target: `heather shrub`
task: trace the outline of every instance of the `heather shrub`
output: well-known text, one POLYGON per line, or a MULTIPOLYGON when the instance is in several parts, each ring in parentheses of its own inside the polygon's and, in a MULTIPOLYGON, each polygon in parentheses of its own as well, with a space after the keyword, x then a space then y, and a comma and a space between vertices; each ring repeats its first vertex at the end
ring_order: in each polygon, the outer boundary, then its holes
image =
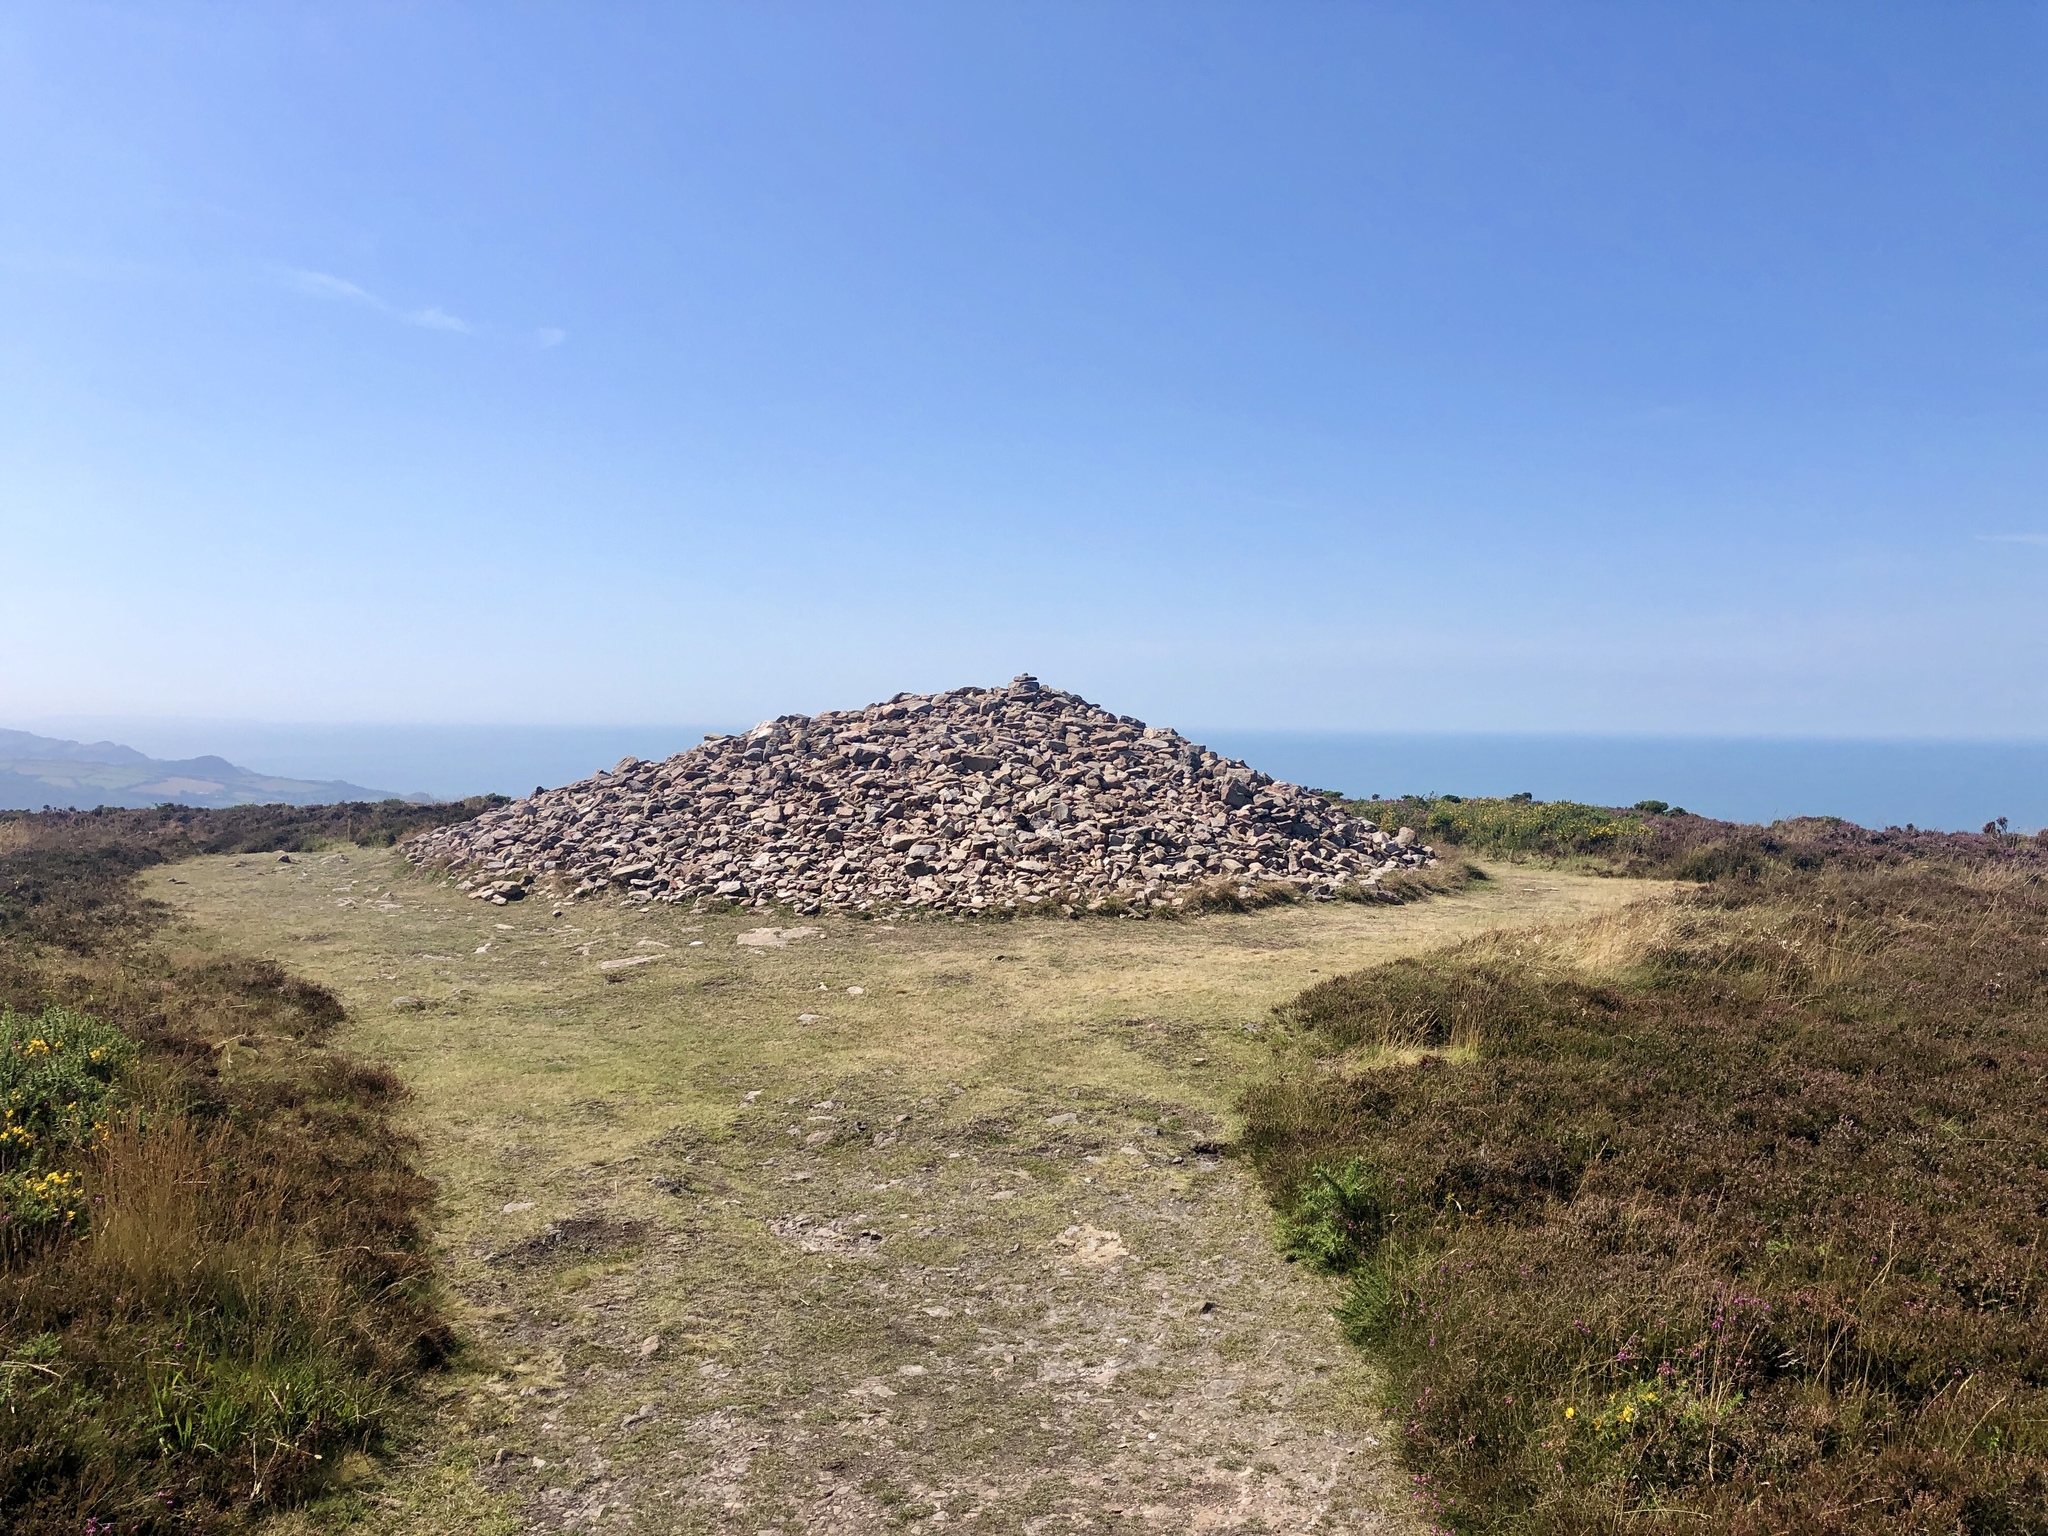
POLYGON ((1868 829, 1835 817, 1794 818, 1763 826, 1724 822, 1648 800, 1622 810, 1566 801, 1538 802, 1529 797, 1466 798, 1455 795, 1409 795, 1393 799, 1349 800, 1340 803, 1386 827, 1409 825, 1439 846, 1513 860, 1531 858, 1563 861, 1598 872, 1713 882, 1755 881, 1773 874, 1963 861, 1985 867, 2014 867, 2048 870, 2048 828, 2033 838, 2011 833, 1995 821, 1978 833, 1935 832, 1909 826, 1868 829))
POLYGON ((2031 863, 1950 845, 1904 855, 1832 832, 1845 852, 1805 867, 1781 844, 1759 866, 1681 897, 1663 917, 1626 926, 1637 946, 1489 941, 1323 983, 1283 1010, 1282 1069, 1246 1097, 1246 1143, 1279 1210, 1281 1242, 1350 1276, 1338 1306, 1347 1333, 1375 1352, 1428 1515, 1456 1531, 1613 1532, 1674 1520, 1731 1532, 2048 1532, 2048 1290, 2042 1285, 2048 1170, 2048 884, 2031 863), (1369 1167, 1385 1193, 1372 1244, 1342 1241, 1350 1206, 1326 1175, 1369 1167), (1569 962, 1598 948, 1597 968, 1569 962))

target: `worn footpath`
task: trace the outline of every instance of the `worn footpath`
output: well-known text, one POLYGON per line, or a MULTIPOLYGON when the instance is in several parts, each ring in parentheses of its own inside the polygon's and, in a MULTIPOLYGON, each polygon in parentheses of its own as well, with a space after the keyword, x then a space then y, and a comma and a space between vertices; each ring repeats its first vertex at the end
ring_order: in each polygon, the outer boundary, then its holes
POLYGON ((1370 1402, 1369 1364, 1337 1336, 1329 1286, 1280 1262, 1257 1188, 1228 1152, 1234 1096, 1264 1064, 1266 1011, 1318 977, 1504 924, 1571 919, 1640 898, 1642 886, 1504 869, 1460 895, 1399 909, 1334 903, 1176 921, 781 919, 625 905, 483 907, 382 849, 197 860, 149 878, 185 917, 188 942, 270 954, 341 993, 352 1013, 341 1044, 393 1063, 416 1094, 406 1117, 442 1190, 439 1257, 472 1347, 461 1369, 436 1381, 414 1446, 386 1464, 352 1463, 337 1496, 283 1526, 401 1531, 598 1529, 667 1532, 1069 1531, 1398 1531, 1412 1524, 1409 1494, 1370 1402))

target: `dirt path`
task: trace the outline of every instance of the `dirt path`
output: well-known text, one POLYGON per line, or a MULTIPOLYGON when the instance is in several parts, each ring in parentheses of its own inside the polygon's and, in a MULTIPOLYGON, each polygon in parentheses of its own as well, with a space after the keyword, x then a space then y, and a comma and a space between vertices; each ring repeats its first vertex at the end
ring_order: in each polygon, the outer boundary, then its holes
POLYGON ((1264 1061, 1261 1016, 1316 978, 1497 926, 1586 916, 1648 895, 1644 885, 1503 869, 1465 895, 1400 909, 1325 906, 1183 922, 880 923, 825 917, 796 932, 757 933, 758 920, 593 906, 489 908, 410 874, 386 851, 208 859, 157 873, 153 888, 186 914, 190 943, 274 955, 347 1000, 346 1048, 394 1063, 417 1093, 409 1117, 442 1190, 441 1256, 476 1349, 469 1368, 448 1379, 420 1450, 297 1525, 423 1532, 597 1528, 659 1532, 1399 1531, 1409 1528, 1407 1493, 1368 1399, 1368 1366, 1335 1333, 1329 1287, 1277 1260, 1265 1207, 1245 1170, 1225 1155, 1231 1102, 1264 1061))

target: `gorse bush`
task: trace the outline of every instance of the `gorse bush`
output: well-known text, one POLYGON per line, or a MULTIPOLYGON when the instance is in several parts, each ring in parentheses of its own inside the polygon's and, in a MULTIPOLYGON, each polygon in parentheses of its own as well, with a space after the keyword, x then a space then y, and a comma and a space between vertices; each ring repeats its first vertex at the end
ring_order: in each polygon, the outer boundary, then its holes
POLYGON ((86 1213, 84 1192, 75 1159, 104 1133, 118 1079, 134 1058, 134 1044, 120 1031, 90 1016, 53 1006, 29 1016, 0 1008, 0 1249, 11 1248, 49 1227, 82 1227, 86 1213))
POLYGON ((1293 1063, 1246 1098, 1247 1142, 1279 1210, 1282 1243, 1351 1277, 1339 1317, 1383 1361, 1390 1406, 1434 1519, 1461 1532, 1575 1533, 1687 1528, 1744 1533, 2048 1532, 2048 872, 2035 857, 1939 849, 1904 858, 1846 839, 1847 856, 1800 869, 1785 839, 1761 867, 1599 932, 1498 937, 1322 984, 1286 1009, 1293 1063), (1376 1243, 1342 1241, 1352 1205, 1339 1169, 1372 1169, 1376 1243))
POLYGON ((0 1167, 16 1166, 43 1156, 84 1146, 95 1128, 104 1126, 103 1112, 113 1096, 118 1078, 135 1057, 134 1043, 119 1030, 94 1017, 52 1005, 33 1015, 0 1008, 0 1118, 7 1128, 0 1132, 0 1167))
POLYGON ((1551 856, 1591 854, 1605 856, 1637 846, 1647 828, 1643 815, 1563 801, 1539 802, 1521 797, 1468 799, 1456 795, 1403 797, 1395 800, 1345 801, 1347 807, 1387 828, 1410 825, 1427 840, 1497 855, 1537 854, 1551 856))

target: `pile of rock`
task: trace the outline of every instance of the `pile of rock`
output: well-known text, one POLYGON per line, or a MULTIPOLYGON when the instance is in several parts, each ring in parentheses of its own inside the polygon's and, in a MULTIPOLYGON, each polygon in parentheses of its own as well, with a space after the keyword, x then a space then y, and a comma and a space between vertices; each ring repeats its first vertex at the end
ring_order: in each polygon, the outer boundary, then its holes
POLYGON ((405 851, 414 862, 450 870, 478 897, 510 901, 539 883, 571 897, 614 891, 636 900, 716 899, 762 906, 986 910, 1052 903, 1090 909, 1183 905, 1195 891, 1214 889, 1250 896, 1265 883, 1285 880, 1312 897, 1372 887, 1392 873, 1436 862, 1410 829, 1388 832, 1309 791, 1280 782, 1182 738, 1041 685, 1027 674, 1004 688, 900 696, 862 710, 783 717, 655 763, 626 759, 606 773, 413 838, 405 851))

